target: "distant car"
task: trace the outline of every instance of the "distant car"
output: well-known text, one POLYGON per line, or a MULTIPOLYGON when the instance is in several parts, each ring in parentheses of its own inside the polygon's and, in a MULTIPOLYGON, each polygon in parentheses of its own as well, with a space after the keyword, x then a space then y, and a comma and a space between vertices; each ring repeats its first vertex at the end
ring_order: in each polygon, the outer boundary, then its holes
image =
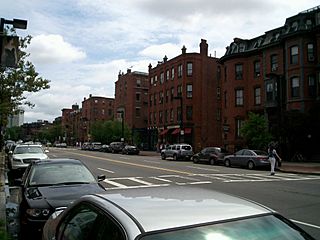
POLYGON ((44 150, 42 146, 43 145, 35 145, 22 144, 14 146, 14 149, 9 151, 9 159, 8 166, 9 164, 9 169, 15 170, 19 170, 19 169, 23 170, 28 167, 28 166, 32 161, 49 159, 46 153, 50 152, 48 150, 44 150))
POLYGON ((111 149, 109 145, 104 144, 104 146, 103 144, 99 150, 101 152, 111 152, 111 149))
MULTIPOLYGON (((98 182, 86 166, 81 161, 72 159, 50 159, 52 160, 38 161, 31 163, 20 180, 16 180, 16 184, 20 185, 20 192, 19 197, 21 195, 19 213, 20 211, 20 227, 21 231, 20 235, 25 239, 35 239, 37 234, 41 233, 43 225, 56 208, 61 207, 65 207, 83 195, 88 194, 101 192, 106 190, 98 182), (27 238, 32 236, 35 238, 27 238)), ((104 180, 105 176, 98 176, 99 181, 104 180)))
POLYGON ((122 150, 122 154, 134 154, 138 155, 140 151, 139 150, 137 147, 138 146, 130 145, 126 145, 122 150))
POLYGON ((178 159, 186 160, 190 160, 193 155, 192 145, 182 143, 180 144, 175 144, 167 146, 166 148, 161 151, 161 158, 164 160, 169 157, 174 159, 172 160, 180 160, 178 159))
POLYGON ((125 144, 124 142, 111 142, 110 145, 109 144, 112 153, 121 153, 123 148, 124 148, 125 144))
POLYGON ((219 147, 207 147, 203 149, 198 153, 194 154, 192 158, 193 162, 196 163, 204 162, 208 163, 212 165, 220 163, 224 163, 224 157, 227 153, 228 152, 224 149, 219 147))
POLYGON ((231 155, 228 155, 224 157, 224 162, 225 166, 229 167, 234 166, 246 167, 251 170, 252 169, 259 167, 265 167, 270 166, 270 163, 268 159, 268 155, 265 151, 257 150, 243 149, 238 151, 231 155))
POLYGON ((89 150, 94 151, 99 151, 101 149, 102 145, 102 143, 100 142, 92 142, 90 145, 89 150))
POLYGON ((44 227, 42 240, 82 239, 147 240, 183 240, 187 239, 198 240, 251 240, 255 239, 272 240, 278 239, 285 240, 316 240, 307 233, 289 220, 272 210, 259 204, 240 198, 214 191, 199 188, 181 187, 166 188, 130 189, 123 192, 88 195, 79 199, 66 209, 57 211, 49 218, 44 227))

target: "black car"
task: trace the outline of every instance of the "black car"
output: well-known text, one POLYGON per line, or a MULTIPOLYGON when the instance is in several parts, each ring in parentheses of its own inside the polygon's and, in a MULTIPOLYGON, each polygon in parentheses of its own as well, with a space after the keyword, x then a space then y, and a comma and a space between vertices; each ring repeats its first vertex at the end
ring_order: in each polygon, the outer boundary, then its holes
POLYGON ((111 152, 111 149, 109 145, 104 144, 104 146, 103 144, 99 150, 101 152, 111 152))
POLYGON ((124 142, 112 142, 112 144, 111 142, 109 146, 110 148, 112 153, 121 153, 123 148, 124 148, 125 144, 124 142))
POLYGON ((136 146, 132 145, 126 145, 122 150, 122 154, 134 154, 138 155, 139 154, 139 150, 136 146))
POLYGON ((33 162, 27 168, 22 178, 15 181, 21 185, 19 194, 21 197, 19 204, 20 222, 20 234, 23 239, 34 239, 41 233, 43 226, 50 215, 54 212, 56 208, 65 207, 83 195, 94 193, 104 192, 105 188, 98 182, 104 180, 105 176, 99 176, 97 181, 89 170, 81 161, 72 159, 52 159, 33 162))
POLYGON ((227 153, 228 152, 224 149, 219 147, 207 147, 203 149, 198 153, 192 156, 192 158, 194 163, 206 162, 212 165, 219 163, 224 163, 224 157, 227 153))

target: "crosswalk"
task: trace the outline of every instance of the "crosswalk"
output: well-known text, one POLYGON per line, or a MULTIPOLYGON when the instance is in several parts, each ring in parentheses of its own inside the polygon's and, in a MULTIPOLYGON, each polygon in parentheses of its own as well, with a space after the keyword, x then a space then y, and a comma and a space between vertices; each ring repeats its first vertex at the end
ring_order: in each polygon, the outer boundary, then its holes
POLYGON ((124 189, 137 188, 160 187, 166 187, 172 185, 191 185, 210 184, 216 181, 227 183, 248 182, 260 182, 283 181, 291 181, 314 180, 320 180, 320 176, 312 175, 304 175, 285 173, 280 173, 272 176, 264 174, 218 174, 212 173, 210 174, 201 174, 179 175, 164 175, 148 177, 122 177, 108 178, 104 180, 104 186, 107 190, 124 189))

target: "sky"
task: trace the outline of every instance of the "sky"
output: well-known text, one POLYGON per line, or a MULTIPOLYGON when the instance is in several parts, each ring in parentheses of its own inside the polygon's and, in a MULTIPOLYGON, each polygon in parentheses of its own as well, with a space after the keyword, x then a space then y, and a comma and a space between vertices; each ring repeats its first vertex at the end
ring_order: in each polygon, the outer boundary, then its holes
POLYGON ((19 36, 32 35, 32 40, 27 49, 31 60, 40 76, 50 81, 50 89, 34 93, 25 93, 26 98, 36 105, 32 108, 25 107, 24 122, 29 123, 41 120, 53 121, 57 117, 61 116, 61 109, 70 108, 74 104, 81 106, 83 99, 90 95, 114 98, 115 83, 118 78, 119 71, 126 73, 128 68, 134 71, 148 72, 148 66, 151 62, 153 67, 166 55, 169 60, 181 54, 181 49, 184 45, 188 52, 199 52, 199 44, 202 39, 206 39, 209 46, 209 54, 220 58, 224 55, 226 47, 236 38, 249 39, 259 36, 270 30, 283 26, 287 18, 319 5, 319 1, 311 0, 210 0, 13 0, 1 0, 0 17, 10 20, 14 18, 28 20, 27 30, 16 30, 19 36))

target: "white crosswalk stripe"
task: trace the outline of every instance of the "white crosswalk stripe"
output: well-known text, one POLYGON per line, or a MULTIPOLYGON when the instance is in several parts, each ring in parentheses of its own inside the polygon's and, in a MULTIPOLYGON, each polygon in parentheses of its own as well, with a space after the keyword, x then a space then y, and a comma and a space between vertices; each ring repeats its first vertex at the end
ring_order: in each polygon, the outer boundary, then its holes
POLYGON ((308 175, 284 173, 278 173, 272 176, 265 174, 213 174, 208 173, 204 174, 177 175, 164 175, 152 177, 129 177, 109 178, 104 180, 105 187, 109 190, 118 189, 143 188, 152 187, 164 187, 172 185, 186 185, 209 184, 218 181, 226 183, 247 182, 259 182, 282 181, 290 181, 313 180, 319 180, 320 176, 314 175, 308 175))

